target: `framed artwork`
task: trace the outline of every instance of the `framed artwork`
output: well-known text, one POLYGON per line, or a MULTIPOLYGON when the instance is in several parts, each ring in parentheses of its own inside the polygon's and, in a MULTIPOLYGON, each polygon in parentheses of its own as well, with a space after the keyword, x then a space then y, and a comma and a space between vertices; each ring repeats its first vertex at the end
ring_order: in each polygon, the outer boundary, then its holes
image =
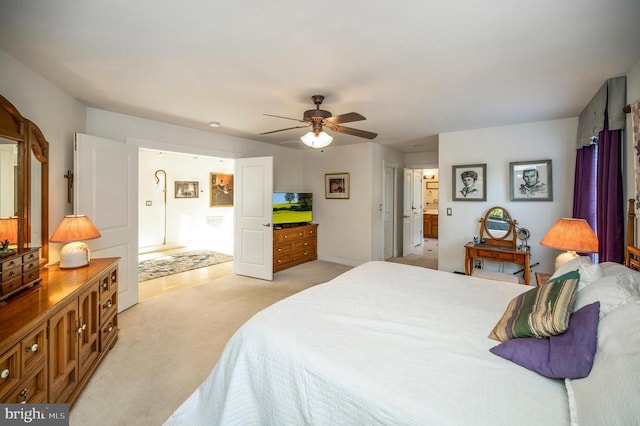
POLYGON ((210 207, 214 207, 233 206, 233 198, 234 176, 233 174, 226 174, 211 172, 209 173, 210 193, 210 207))
POLYGON ((195 181, 175 181, 175 198, 199 198, 199 182, 195 181))
POLYGON ((325 199, 350 199, 350 190, 349 173, 343 172, 345 173, 335 173, 325 174, 325 199))
POLYGON ((537 161, 509 162, 510 196, 510 201, 553 201, 552 184, 552 160, 537 160, 537 161))
POLYGON ((454 188, 452 196, 453 201, 486 201, 487 196, 486 191, 486 164, 472 164, 470 165, 456 165, 452 166, 452 175, 453 183, 452 188, 454 188))
POLYGON ((426 184, 425 189, 429 190, 430 189, 439 189, 439 182, 437 181, 427 181, 426 184))

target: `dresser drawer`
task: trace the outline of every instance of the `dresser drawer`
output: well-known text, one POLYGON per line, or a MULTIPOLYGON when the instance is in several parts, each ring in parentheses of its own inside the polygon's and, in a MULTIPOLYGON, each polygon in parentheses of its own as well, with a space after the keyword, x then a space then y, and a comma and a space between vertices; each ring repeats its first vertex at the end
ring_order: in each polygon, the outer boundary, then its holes
POLYGON ((1 273, 1 280, 3 283, 14 279, 21 276, 22 274, 22 268, 18 266, 10 269, 3 270, 1 273))
POLYGON ((43 362, 32 372, 26 375, 17 388, 11 392, 7 396, 3 401, 10 403, 42 403, 46 402, 47 394, 47 375, 46 362, 43 362))
POLYGON ((109 296, 113 291, 113 289, 117 289, 118 279, 118 273, 117 269, 113 269, 115 270, 110 271, 102 276, 99 280, 99 286, 100 298, 103 299, 109 296))
POLYGON ((20 343, 17 343, 12 347, 1 355, 0 356, 0 401, 5 401, 5 396, 20 380, 22 375, 20 357, 20 343))
POLYGON ((100 331, 100 351, 104 351, 113 344, 118 333, 118 317, 116 312, 114 315, 106 320, 101 324, 100 331))
POLYGON ((22 271, 25 273, 35 271, 37 276, 39 273, 39 261, 40 260, 36 259, 29 262, 23 262, 22 271))
POLYGON ((22 257, 22 262, 25 263, 29 263, 35 261, 37 265, 39 261, 39 255, 37 250, 24 254, 22 257))
POLYGON ((296 251, 294 251, 293 256, 294 263, 296 261, 300 261, 315 260, 316 256, 316 250, 315 246, 313 247, 309 247, 302 250, 296 251))
POLYGON ((46 335, 46 324, 43 323, 26 336, 21 342, 22 346, 21 350, 22 356, 22 367, 25 374, 34 369, 41 362, 46 361, 47 344, 46 335))
POLYGON ((278 240, 275 242, 282 243, 302 239, 305 237, 305 233, 301 226, 296 228, 285 229, 278 232, 273 241, 278 240))
POLYGON ((107 318, 109 318, 117 309, 117 296, 118 298, 117 290, 117 286, 108 297, 103 298, 100 302, 100 314, 101 324, 103 324, 107 318))
POLYGON ((274 256, 280 255, 281 254, 288 253, 292 251, 292 245, 291 243, 287 243, 285 244, 279 244, 275 246, 274 247, 274 256))
POLYGON ((317 243, 315 238, 309 238, 299 241, 292 242, 293 250, 300 250, 309 247, 315 247, 317 243))
POLYGON ((16 278, 14 278, 5 282, 0 283, 0 295, 2 296, 7 295, 13 292, 22 287, 23 284, 22 275, 20 275, 16 278))
POLYGON ((482 257, 488 259, 492 259, 502 261, 514 261, 514 256, 513 254, 496 251, 478 249, 478 257, 482 257))
POLYGON ((3 272, 22 265, 22 258, 20 257, 11 257, 13 258, 0 262, 0 270, 3 272))
POLYGON ((282 254, 276 255, 274 254, 273 262, 274 266, 274 270, 278 265, 281 265, 292 261, 293 259, 293 253, 290 251, 287 252, 282 254))

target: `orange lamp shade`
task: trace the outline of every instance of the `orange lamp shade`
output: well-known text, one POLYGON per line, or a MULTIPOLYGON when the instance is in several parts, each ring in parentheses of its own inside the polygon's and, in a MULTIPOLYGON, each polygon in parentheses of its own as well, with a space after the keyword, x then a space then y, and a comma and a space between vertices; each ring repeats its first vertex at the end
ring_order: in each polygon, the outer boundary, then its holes
POLYGON ((594 253, 598 252, 598 239, 594 232, 589 225, 584 219, 568 218, 560 218, 540 241, 541 245, 561 250, 566 250, 566 252, 559 255, 555 261, 555 271, 563 264, 577 256, 576 252, 585 253, 594 253))
POLYGON ((0 242, 8 241, 10 244, 17 243, 18 232, 17 234, 18 221, 17 217, 2 217, 0 220, 0 242))

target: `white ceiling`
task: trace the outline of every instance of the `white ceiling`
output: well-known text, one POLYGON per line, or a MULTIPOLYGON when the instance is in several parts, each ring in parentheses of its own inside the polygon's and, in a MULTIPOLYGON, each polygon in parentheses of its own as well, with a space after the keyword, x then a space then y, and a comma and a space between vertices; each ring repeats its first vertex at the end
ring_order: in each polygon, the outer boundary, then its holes
MULTIPOLYGON (((407 152, 436 150, 438 133, 577 116, 605 79, 626 74, 640 59, 640 0, 542 0, 525 2, 514 0, 440 0, 370 1, 218 0, 0 0, 0 48, 88 106, 276 144, 297 140, 307 129, 296 129, 261 137, 258 133, 294 126, 297 122, 263 116, 267 113, 297 118, 313 106, 310 95, 325 94, 324 108, 337 115, 355 110, 368 119, 347 125, 380 134, 374 141, 407 152), (206 126, 211 120, 222 123, 217 130, 206 126)), ((334 144, 358 143, 368 140, 334 133, 334 144)))

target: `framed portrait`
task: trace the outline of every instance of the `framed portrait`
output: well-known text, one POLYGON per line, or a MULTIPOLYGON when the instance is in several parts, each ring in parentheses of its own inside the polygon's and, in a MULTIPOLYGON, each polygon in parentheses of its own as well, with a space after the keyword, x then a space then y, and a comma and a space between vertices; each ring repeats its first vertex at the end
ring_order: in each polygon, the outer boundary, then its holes
POLYGON ((335 173, 325 174, 325 199, 350 199, 350 190, 349 173, 343 172, 345 173, 335 173))
POLYGON ((175 181, 175 198, 199 198, 199 182, 195 181, 175 181))
POLYGON ((234 178, 234 174, 227 174, 211 172, 209 173, 210 193, 210 207, 224 207, 233 206, 233 198, 234 178))
POLYGON ((510 187, 510 201, 553 201, 552 182, 552 160, 538 160, 534 161, 513 162, 509 163, 510 187))
POLYGON ((486 188, 486 164, 473 164, 469 165, 456 165, 452 166, 453 192, 452 197, 453 201, 486 201, 487 197, 486 188))

